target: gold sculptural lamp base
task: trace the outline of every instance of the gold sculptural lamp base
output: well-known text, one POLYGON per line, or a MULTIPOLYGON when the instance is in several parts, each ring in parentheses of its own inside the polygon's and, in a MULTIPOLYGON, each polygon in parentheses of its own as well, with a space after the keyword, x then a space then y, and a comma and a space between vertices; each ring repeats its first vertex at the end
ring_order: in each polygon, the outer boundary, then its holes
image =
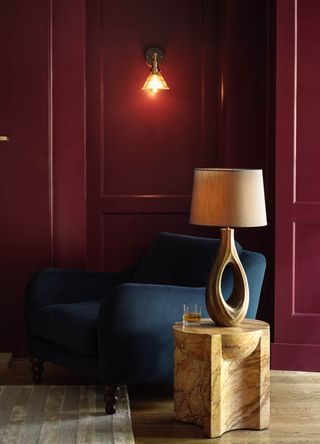
POLYGON ((248 309, 249 303, 249 288, 247 278, 236 249, 234 238, 234 229, 230 228, 222 228, 220 245, 218 255, 210 275, 206 291, 206 304, 207 310, 210 316, 217 325, 224 326, 235 326, 240 324, 244 319, 248 309), (222 278, 227 265, 231 266, 234 278, 234 283, 232 293, 227 302, 222 294, 222 278))

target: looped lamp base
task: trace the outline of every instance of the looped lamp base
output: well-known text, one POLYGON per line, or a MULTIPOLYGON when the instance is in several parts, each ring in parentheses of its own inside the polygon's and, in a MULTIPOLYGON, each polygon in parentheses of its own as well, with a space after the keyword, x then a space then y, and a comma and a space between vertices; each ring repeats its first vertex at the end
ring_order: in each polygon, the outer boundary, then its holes
POLYGON ((249 303, 249 288, 247 278, 236 249, 234 238, 234 230, 231 228, 222 228, 220 245, 218 255, 211 273, 206 291, 206 304, 207 310, 210 316, 217 325, 224 326, 235 326, 240 324, 244 319, 248 309, 249 303), (222 291, 222 279, 226 266, 231 265, 234 277, 234 284, 232 293, 228 301, 225 300, 222 291))

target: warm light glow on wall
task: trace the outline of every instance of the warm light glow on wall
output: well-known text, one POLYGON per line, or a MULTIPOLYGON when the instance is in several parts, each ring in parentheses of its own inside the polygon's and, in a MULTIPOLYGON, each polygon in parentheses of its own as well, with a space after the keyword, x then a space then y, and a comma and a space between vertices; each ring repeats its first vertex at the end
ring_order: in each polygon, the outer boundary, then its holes
POLYGON ((151 70, 141 90, 148 90, 153 93, 157 93, 159 89, 160 90, 166 89, 168 90, 169 88, 165 80, 160 71, 159 62, 163 57, 163 51, 158 48, 149 48, 145 54, 145 58, 147 65, 151 67, 151 70))

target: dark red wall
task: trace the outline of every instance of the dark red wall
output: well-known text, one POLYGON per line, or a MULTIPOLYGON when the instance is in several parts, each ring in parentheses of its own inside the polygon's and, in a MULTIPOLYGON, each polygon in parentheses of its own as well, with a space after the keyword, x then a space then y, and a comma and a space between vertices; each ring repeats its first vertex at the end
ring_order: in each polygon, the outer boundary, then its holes
MULTIPOLYGON (((264 168, 268 203, 273 198, 273 161, 272 126, 269 119, 272 114, 272 38, 273 2, 246 0, 162 1, 158 6, 146 0, 140 2, 103 0, 29 1, 13 0, 0 5, 1 16, 6 13, 8 26, 1 28, 3 61, 8 59, 8 69, 0 73, 1 108, 0 131, 12 135, 12 141, 1 150, 4 172, 1 190, 3 214, 1 219, 2 245, 1 315, 0 351, 18 351, 23 345, 23 290, 29 277, 42 266, 85 267, 100 269, 119 269, 136 261, 159 230, 211 235, 214 231, 189 226, 188 219, 193 168, 197 166, 255 167, 264 168), (144 49, 155 44, 164 48, 163 73, 171 88, 152 98, 140 90, 148 72, 143 56, 144 49), (9 113, 3 103, 11 103, 9 113)), ((236 233, 246 247, 265 251, 272 269, 271 254, 273 209, 269 203, 270 228, 236 233)), ((270 296, 264 301, 260 317, 271 321, 270 296)))

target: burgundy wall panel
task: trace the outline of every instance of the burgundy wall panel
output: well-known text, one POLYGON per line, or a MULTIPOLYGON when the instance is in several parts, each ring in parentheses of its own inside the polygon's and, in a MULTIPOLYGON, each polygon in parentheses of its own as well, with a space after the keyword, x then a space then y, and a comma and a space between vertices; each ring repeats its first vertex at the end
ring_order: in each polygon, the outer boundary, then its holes
POLYGON ((103 193, 109 195, 137 195, 150 194, 157 195, 186 194, 189 190, 193 172, 193 166, 202 162, 203 154, 201 144, 201 87, 202 65, 201 61, 202 41, 202 1, 165 1, 153 4, 151 10, 148 0, 140 2, 122 2, 103 1, 103 101, 104 105, 103 114, 104 123, 103 158, 103 193), (161 70, 171 89, 154 95, 140 90, 150 70, 144 62, 144 49, 156 45, 164 49, 165 55, 161 70), (127 5, 124 13, 123 4, 127 5))
POLYGON ((319 91, 316 82, 320 74, 320 65, 317 55, 319 24, 315 17, 320 17, 320 3, 315 0, 282 0, 277 2, 277 118, 276 163, 277 167, 276 208, 277 212, 276 229, 276 280, 275 343, 273 347, 272 360, 273 367, 283 369, 320 371, 320 301, 318 295, 317 283, 319 274, 320 212, 320 188, 319 175, 320 159, 317 153, 318 130, 316 119, 320 111, 319 91), (291 358, 287 352, 294 349, 295 360, 291 358))
POLYGON ((50 182, 48 110, 50 106, 48 95, 48 57, 49 35, 49 2, 41 0, 23 1, 10 0, 1 2, 0 7, 1 24, 0 31, 0 49, 1 59, 0 82, 0 135, 8 135, 11 141, 0 143, 0 199, 1 207, 0 230, 1 234, 0 243, 1 254, 0 259, 1 278, 0 283, 0 351, 15 351, 23 345, 21 341, 23 326, 23 303, 25 284, 32 274, 42 266, 49 265, 51 258, 51 243, 50 236, 51 224, 50 201, 50 182))
POLYGON ((319 176, 320 154, 319 145, 320 147, 319 116, 320 90, 319 85, 320 62, 319 55, 320 27, 319 26, 319 2, 315 0, 298 1, 298 36, 296 49, 297 53, 297 124, 298 122, 296 137, 297 148, 296 151, 297 158, 296 165, 296 194, 297 201, 309 201, 320 202, 320 197, 319 176))
MULTIPOLYGON (((310 282, 313 283, 317 282, 319 278, 319 262, 318 257, 320 249, 320 223, 316 224, 302 223, 295 223, 294 228, 294 241, 295 249, 293 269, 294 277, 293 291, 294 309, 294 314, 320 314, 319 289, 317 285, 310 285, 310 282)), ((313 339, 317 340, 315 336, 313 339)))
POLYGON ((216 119, 219 106, 219 96, 206 96, 205 92, 218 90, 217 85, 211 85, 209 74, 217 82, 218 56, 215 24, 219 19, 219 1, 214 8, 208 1, 188 0, 165 1, 151 6, 147 0, 137 3, 123 0, 119 2, 103 1, 88 2, 87 57, 88 115, 88 267, 98 269, 120 269, 135 262, 154 236, 162 230, 186 232, 194 167, 212 165, 217 147, 208 144, 218 120, 211 121, 207 116, 211 113, 212 119, 216 119), (161 70, 170 87, 170 91, 161 91, 154 96, 140 90, 150 70, 144 62, 144 49, 158 45, 166 51, 161 70))

